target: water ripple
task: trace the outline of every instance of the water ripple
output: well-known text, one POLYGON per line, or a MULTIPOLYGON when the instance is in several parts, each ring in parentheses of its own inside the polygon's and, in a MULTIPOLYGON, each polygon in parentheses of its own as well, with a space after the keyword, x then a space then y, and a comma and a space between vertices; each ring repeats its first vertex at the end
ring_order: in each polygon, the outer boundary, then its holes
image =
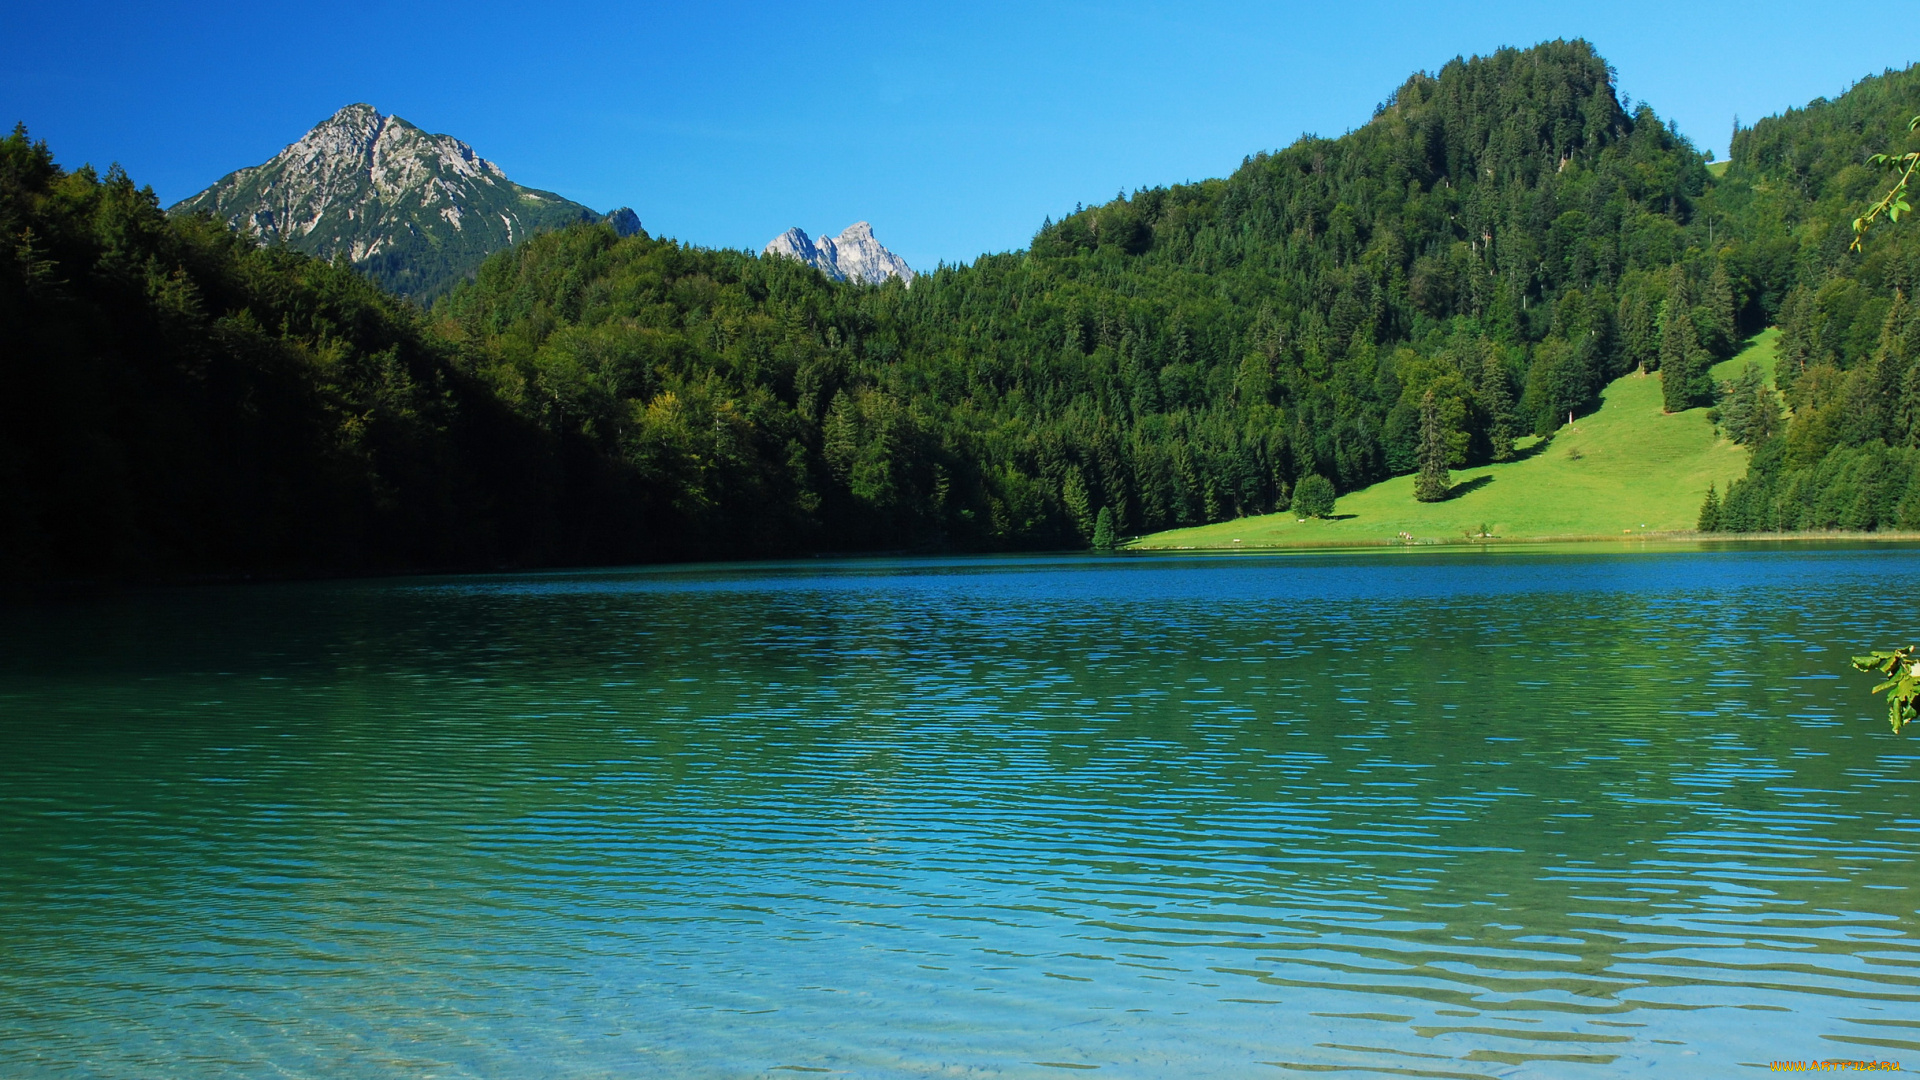
POLYGON ((1718 1075, 1773 1060, 1920 1052, 1913 743, 1886 736, 1859 681, 1841 676, 1847 649, 1913 633, 1920 552, 1835 550, 1728 554, 858 561, 147 592, 0 613, 0 1074, 27 1076, 773 1076, 815 1071, 854 1076, 1242 1076, 1259 1072, 1408 1076, 1718 1075))

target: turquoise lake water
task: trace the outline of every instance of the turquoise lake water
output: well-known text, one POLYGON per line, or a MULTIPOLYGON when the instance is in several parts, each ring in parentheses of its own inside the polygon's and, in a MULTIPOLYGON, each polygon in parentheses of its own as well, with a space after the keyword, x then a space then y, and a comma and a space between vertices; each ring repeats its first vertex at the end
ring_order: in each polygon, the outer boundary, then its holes
POLYGON ((1920 737, 1894 737, 1848 651, 1920 639, 1920 549, 849 561, 152 590, 0 609, 0 1077, 848 1077, 1739 1076, 1781 1059, 1920 1060, 1920 737))

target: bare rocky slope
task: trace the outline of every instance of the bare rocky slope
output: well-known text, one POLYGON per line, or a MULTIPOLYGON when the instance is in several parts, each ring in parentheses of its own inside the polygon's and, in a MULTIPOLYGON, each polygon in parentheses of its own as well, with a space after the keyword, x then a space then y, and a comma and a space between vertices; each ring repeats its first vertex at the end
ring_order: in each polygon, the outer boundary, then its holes
POLYGON ((237 170, 169 210, 172 214, 206 212, 261 239, 325 258, 342 254, 388 289, 426 302, 471 274, 484 258, 539 231, 583 222, 608 221, 624 236, 641 231, 638 218, 626 207, 604 215, 558 195, 516 184, 495 164, 477 155, 471 146, 451 136, 432 134, 365 103, 343 108, 264 164, 237 170))
POLYGON ((782 255, 815 267, 834 280, 862 282, 876 284, 892 278, 898 278, 910 284, 916 275, 905 261, 878 242, 869 223, 862 221, 849 226, 837 237, 823 237, 816 242, 798 227, 791 228, 767 244, 762 253, 782 255))

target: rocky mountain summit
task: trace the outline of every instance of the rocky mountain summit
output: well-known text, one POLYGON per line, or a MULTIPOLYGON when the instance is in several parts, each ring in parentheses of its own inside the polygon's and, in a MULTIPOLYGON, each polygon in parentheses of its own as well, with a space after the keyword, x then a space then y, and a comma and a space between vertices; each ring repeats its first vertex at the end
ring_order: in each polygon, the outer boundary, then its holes
POLYGON ((910 284, 916 275, 905 261, 878 242, 869 223, 862 221, 849 226, 837 238, 822 237, 817 243, 798 227, 791 228, 767 244, 762 254, 784 255, 812 266, 836 280, 848 280, 876 284, 896 277, 910 284))
POLYGON ((328 259, 341 254, 389 289, 427 301, 473 273, 486 256, 540 231, 583 222, 607 221, 625 236, 641 231, 638 218, 626 207, 604 215, 558 195, 516 184, 495 164, 478 156, 470 145, 449 136, 428 133, 396 116, 384 115, 368 104, 345 106, 266 163, 238 170, 169 209, 171 213, 207 212, 262 239, 328 259))

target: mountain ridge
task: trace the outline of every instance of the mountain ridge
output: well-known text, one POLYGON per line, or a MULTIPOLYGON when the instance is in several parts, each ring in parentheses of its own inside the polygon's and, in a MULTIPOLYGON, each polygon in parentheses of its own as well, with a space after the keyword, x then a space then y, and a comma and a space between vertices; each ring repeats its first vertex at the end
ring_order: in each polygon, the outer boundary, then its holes
POLYGON ((343 256, 390 290, 426 302, 470 275, 487 256, 538 232, 580 223, 607 222, 624 236, 642 231, 636 214, 624 207, 605 215, 553 193, 516 184, 500 167, 454 136, 430 133, 394 114, 384 114, 366 102, 345 106, 264 163, 238 169, 169 209, 172 214, 206 213, 260 239, 324 258, 343 256))
POLYGON ((917 276, 904 260, 879 243, 867 221, 858 221, 844 229, 837 237, 823 237, 816 241, 796 225, 771 241, 763 248, 762 254, 784 256, 812 266, 834 280, 878 284, 895 277, 910 285, 917 276))
MULTIPOLYGON (((21 130, 0 144, 0 223, 19 243, 0 251, 0 378, 15 391, 0 401, 0 576, 459 568, 849 551, 1053 549, 1272 512, 1313 476, 1349 493, 1414 471, 1440 445, 1449 470, 1490 468, 1636 370, 1658 375, 1629 387, 1684 386, 1756 328, 1780 324, 1777 380, 1795 412, 1720 506, 1722 527, 1911 527, 1920 509, 1920 319, 1907 294, 1920 263, 1920 232, 1889 226, 1852 254, 1847 224, 1873 190, 1859 160, 1907 145, 1906 118, 1920 111, 1920 66, 1739 134, 1724 177, 1647 104, 1622 109, 1608 64, 1586 42, 1553 42, 1449 63, 1409 79, 1365 127, 1249 156, 1231 176, 1136 192, 1043 225, 1028 248, 918 274, 912 289, 846 285, 800 261, 580 226, 544 232, 495 255, 425 319, 346 266, 258 245, 207 215, 166 216, 123 172, 65 171, 21 130)), ((1660 396, 1664 412, 1706 404, 1660 396)))

